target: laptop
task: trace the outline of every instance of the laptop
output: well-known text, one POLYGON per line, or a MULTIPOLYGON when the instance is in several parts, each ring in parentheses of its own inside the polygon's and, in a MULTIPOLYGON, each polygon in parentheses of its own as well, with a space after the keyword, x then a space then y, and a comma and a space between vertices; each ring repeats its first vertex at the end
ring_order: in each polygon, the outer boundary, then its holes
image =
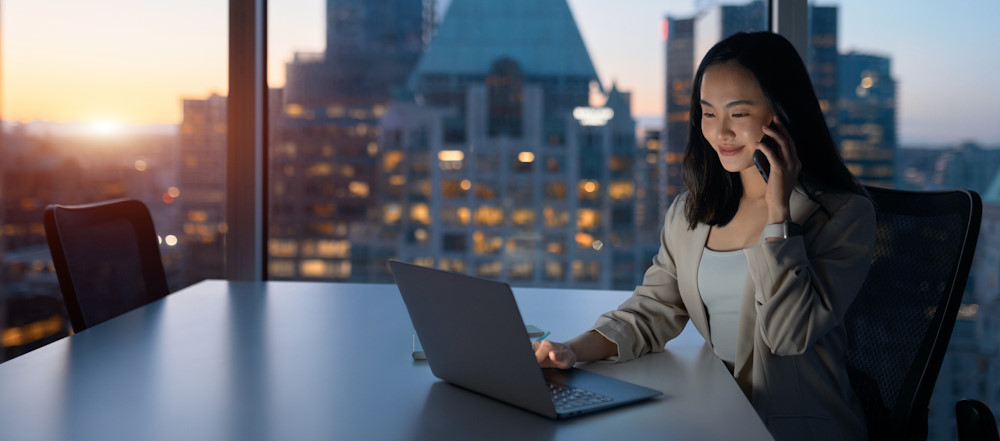
POLYGON ((389 264, 433 374, 440 379, 504 402, 553 419, 566 418, 636 402, 661 395, 659 391, 575 368, 567 370, 541 368, 536 361, 526 329, 509 284, 390 260, 389 264))

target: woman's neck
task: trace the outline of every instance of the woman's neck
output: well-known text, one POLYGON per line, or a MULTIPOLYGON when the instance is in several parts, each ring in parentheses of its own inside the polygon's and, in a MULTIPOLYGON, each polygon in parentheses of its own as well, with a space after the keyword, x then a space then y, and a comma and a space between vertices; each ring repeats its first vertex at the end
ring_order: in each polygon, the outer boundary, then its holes
POLYGON ((767 185, 760 174, 755 167, 751 167, 740 172, 740 177, 743 188, 743 199, 753 200, 764 199, 767 185))

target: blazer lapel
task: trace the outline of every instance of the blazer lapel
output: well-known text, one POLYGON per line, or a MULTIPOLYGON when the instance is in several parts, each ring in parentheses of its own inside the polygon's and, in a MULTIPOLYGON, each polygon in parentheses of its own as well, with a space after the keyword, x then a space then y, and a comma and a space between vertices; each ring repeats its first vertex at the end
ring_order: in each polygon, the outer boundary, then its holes
POLYGON ((694 230, 689 233, 674 236, 679 240, 678 249, 691 251, 680 255, 688 254, 690 258, 680 259, 675 262, 678 278, 679 290, 691 320, 707 342, 711 343, 707 316, 697 283, 698 270, 710 229, 708 224, 699 223, 694 230))
MULTIPOLYGON (((736 349, 736 357, 734 367, 734 376, 744 389, 744 393, 750 398, 752 392, 747 389, 752 382, 752 366, 754 342, 756 334, 756 316, 755 285, 752 278, 748 272, 745 280, 744 289, 738 321, 738 333, 736 349)), ((820 206, 808 197, 801 186, 796 186, 790 196, 789 205, 792 222, 803 224, 820 206)), ((763 235, 758 243, 752 247, 760 246, 764 239, 763 235)))

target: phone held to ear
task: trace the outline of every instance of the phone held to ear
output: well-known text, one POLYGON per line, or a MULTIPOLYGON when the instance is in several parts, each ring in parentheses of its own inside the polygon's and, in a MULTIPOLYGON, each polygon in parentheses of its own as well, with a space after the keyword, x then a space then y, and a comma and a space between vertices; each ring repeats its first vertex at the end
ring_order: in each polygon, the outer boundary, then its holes
MULTIPOLYGON (((755 150, 752 158, 755 165, 765 182, 766 184, 768 182, 770 169, 770 164, 766 157, 761 150, 755 150)), ((779 147, 774 139, 765 134, 760 141, 772 149, 775 153, 779 152, 779 147)), ((774 129, 774 123, 769 126, 774 129)))
MULTIPOLYGON (((769 177, 770 165, 768 160, 761 150, 755 150, 752 157, 754 164, 764 180, 767 184, 769 177)), ((766 135, 765 138, 769 138, 766 135)))

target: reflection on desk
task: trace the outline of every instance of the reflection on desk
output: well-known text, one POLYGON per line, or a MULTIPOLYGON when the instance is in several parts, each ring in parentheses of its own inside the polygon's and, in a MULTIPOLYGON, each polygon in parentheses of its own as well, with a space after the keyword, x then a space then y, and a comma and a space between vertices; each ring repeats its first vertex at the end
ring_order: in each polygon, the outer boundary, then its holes
MULTIPOLYGON (((691 327, 661 353, 651 354, 623 364, 583 363, 582 368, 663 391, 665 395, 652 401, 566 421, 553 421, 436 380, 426 363, 412 360, 412 328, 396 286, 291 282, 243 282, 205 281, 134 311, 0 365, 0 439, 86 440, 407 439, 532 439, 544 440, 679 439, 772 439, 728 371, 691 327)), ((552 331, 552 340, 567 340, 589 327, 600 314, 627 299, 629 292, 522 288, 514 290, 524 321, 552 331)))

